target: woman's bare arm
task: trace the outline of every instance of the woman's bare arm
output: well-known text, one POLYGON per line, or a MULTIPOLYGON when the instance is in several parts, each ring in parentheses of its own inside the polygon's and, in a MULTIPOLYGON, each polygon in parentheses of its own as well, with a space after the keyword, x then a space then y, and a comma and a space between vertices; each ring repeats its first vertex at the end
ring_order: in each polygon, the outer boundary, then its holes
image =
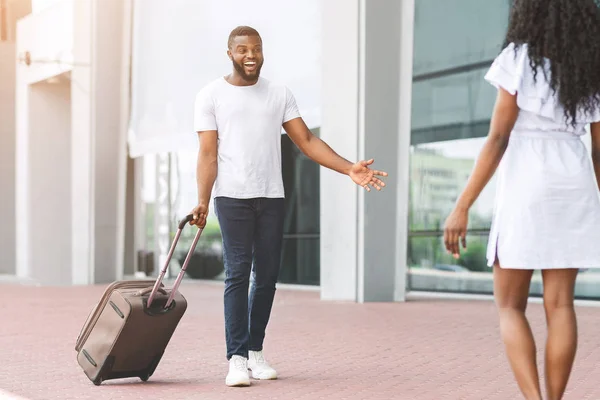
POLYGON ((516 100, 516 95, 512 95, 506 90, 499 88, 490 126, 490 131, 470 177, 465 188, 458 199, 455 208, 446 221, 444 235, 444 240, 447 250, 457 258, 459 254, 459 240, 466 248, 466 235, 468 219, 468 212, 471 207, 494 174, 507 148, 510 136, 519 112, 516 100))

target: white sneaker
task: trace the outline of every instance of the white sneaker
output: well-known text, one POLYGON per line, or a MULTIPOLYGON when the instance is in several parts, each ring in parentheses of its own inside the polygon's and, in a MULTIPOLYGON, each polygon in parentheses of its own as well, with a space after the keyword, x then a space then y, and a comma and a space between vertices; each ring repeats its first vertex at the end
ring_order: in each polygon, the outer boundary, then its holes
POLYGON ((230 358, 229 363, 229 371, 226 378, 226 385, 231 387, 238 386, 250 386, 250 380, 248 372, 248 366, 247 359, 241 356, 235 355, 230 358))
POLYGON ((252 372, 252 377, 255 379, 264 380, 268 380, 277 379, 277 373, 266 361, 263 355, 263 351, 249 351, 248 367, 252 372))

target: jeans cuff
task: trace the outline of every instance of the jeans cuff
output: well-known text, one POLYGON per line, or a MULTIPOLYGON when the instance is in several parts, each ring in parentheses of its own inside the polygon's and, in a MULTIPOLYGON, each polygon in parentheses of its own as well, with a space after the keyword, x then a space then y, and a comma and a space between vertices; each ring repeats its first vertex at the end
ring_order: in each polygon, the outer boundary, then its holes
POLYGON ((248 354, 234 353, 232 354, 227 356, 227 360, 229 361, 232 357, 236 355, 239 356, 243 357, 247 359, 249 358, 249 355, 248 354))

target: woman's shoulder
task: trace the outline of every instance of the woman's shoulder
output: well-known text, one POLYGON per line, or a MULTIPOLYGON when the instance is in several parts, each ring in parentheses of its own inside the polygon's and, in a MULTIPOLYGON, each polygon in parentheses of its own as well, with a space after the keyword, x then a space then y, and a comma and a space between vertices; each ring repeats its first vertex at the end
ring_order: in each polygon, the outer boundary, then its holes
POLYGON ((485 76, 485 80, 497 88, 501 87, 505 90, 514 95, 518 92, 523 83, 524 75, 528 73, 525 67, 529 65, 528 58, 528 48, 527 44, 517 44, 512 42, 503 47, 499 55, 494 60, 490 68, 485 76))
POLYGON ((502 59, 510 57, 515 58, 519 55, 526 54, 528 49, 528 43, 524 43, 508 42, 503 48, 497 58, 502 59))
POLYGON ((509 42, 502 50, 499 55, 495 59, 493 63, 505 68, 514 69, 514 72, 522 75, 527 73, 527 68, 523 68, 529 65, 529 47, 527 43, 521 43, 509 42))
MULTIPOLYGON (((551 77, 551 60, 544 58, 542 63, 536 66, 537 70, 532 69, 529 54, 529 47, 527 43, 508 43, 495 59, 485 76, 485 80, 497 88, 502 88, 517 98, 517 103, 520 109, 559 122, 564 121, 564 110, 558 98, 558 93, 551 88, 549 81, 551 77)), ((596 110, 590 118, 593 120, 600 115, 600 110, 596 110)), ((590 122, 587 116, 579 118, 590 122)))

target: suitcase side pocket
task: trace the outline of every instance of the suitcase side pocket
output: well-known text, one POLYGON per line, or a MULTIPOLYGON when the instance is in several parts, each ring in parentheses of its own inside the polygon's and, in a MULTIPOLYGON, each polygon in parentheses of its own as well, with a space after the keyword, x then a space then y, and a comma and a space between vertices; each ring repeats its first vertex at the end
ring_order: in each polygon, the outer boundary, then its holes
POLYGON ((85 341, 78 352, 77 360, 89 379, 98 384, 104 380, 108 379, 110 372, 110 366, 107 362, 115 344, 127 322, 131 309, 128 303, 119 295, 115 293, 115 295, 111 296, 100 311, 95 324, 89 332, 85 341))
MULTIPOLYGON (((102 311, 106 306, 109 299, 115 290, 123 288, 145 288, 153 285, 155 281, 147 280, 134 280, 132 281, 117 281, 110 284, 105 290, 98 304, 96 305, 88 316, 81 330, 76 342, 75 349, 78 353, 84 344, 97 321, 102 311)), ((165 285, 161 285, 162 288, 165 285)))
POLYGON ((78 351, 80 350, 80 343, 83 334, 90 321, 92 316, 100 304, 98 302, 92 309, 88 315, 85 321, 77 338, 76 343, 75 350, 78 351))

